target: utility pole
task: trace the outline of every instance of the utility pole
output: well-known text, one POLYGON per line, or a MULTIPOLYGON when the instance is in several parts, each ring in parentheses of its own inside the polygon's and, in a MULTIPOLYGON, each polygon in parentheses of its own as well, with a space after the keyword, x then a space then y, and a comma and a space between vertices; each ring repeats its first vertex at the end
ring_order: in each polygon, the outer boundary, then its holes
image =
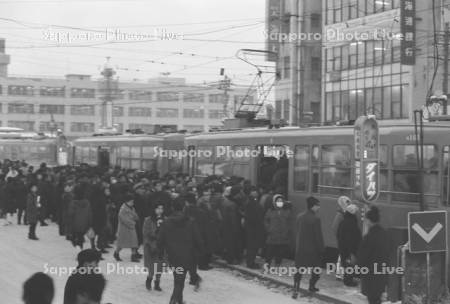
MULTIPOLYGON (((448 88, 448 84, 449 78, 448 80, 449 74, 449 49, 450 37, 449 24, 445 23, 444 44, 444 63, 443 80, 442 91, 443 89, 443 94, 447 95, 449 93, 448 88)), ((443 107, 443 114, 446 115, 447 113, 447 102, 444 102, 446 103, 442 105, 443 107)))
POLYGON ((290 33, 296 38, 295 41, 290 41, 291 45, 290 59, 291 89, 290 100, 291 108, 293 113, 292 118, 291 125, 299 125, 301 121, 301 116, 299 96, 298 92, 299 90, 299 53, 298 55, 299 50, 298 41, 297 37, 299 37, 299 0, 293 0, 293 11, 290 15, 290 33))
MULTIPOLYGON (((223 90, 223 109, 224 113, 227 117, 228 119, 228 99, 229 97, 228 92, 230 89, 231 85, 231 81, 227 75, 225 75, 225 70, 226 69, 222 68, 220 70, 220 75, 225 77, 221 80, 220 79, 219 89, 222 90, 223 90)), ((234 111, 236 110, 235 108, 234 111)))

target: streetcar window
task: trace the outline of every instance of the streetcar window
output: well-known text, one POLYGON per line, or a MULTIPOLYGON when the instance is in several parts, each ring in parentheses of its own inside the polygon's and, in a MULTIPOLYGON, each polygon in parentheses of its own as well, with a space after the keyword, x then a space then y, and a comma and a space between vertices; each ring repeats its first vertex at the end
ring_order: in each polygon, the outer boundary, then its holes
POLYGON ((131 168, 134 169, 139 169, 140 171, 141 167, 141 161, 139 159, 135 160, 137 159, 133 159, 132 161, 131 159, 131 168))
POLYGON ((350 146, 346 145, 323 145, 321 151, 322 161, 322 165, 334 165, 338 166, 349 167, 351 163, 351 151, 350 146))
POLYGON ((236 161, 242 162, 246 162, 250 161, 251 151, 251 147, 249 146, 234 146, 232 156, 233 154, 233 159, 236 161))
POLYGON ((379 156, 380 166, 383 167, 387 167, 388 163, 388 146, 386 145, 380 145, 379 148, 379 156))
POLYGON ((122 146, 120 149, 121 158, 129 158, 130 156, 130 147, 128 146, 122 146))
POLYGON ((134 147, 130 147, 130 150, 131 158, 140 158, 141 156, 141 148, 138 146, 132 146, 134 147))
POLYGON ((155 160, 151 160, 145 159, 147 160, 143 160, 142 163, 143 170, 150 171, 156 170, 156 162, 155 160))
POLYGON ((319 146, 315 145, 312 148, 311 158, 312 164, 312 168, 311 172, 312 178, 312 192, 314 193, 318 193, 319 191, 319 146))
POLYGON ((309 173, 309 162, 310 150, 309 146, 296 146, 295 149, 294 172, 294 190, 299 191, 308 191, 309 173))
POLYGON ((233 175, 236 176, 242 177, 246 179, 250 179, 250 171, 249 164, 234 164, 233 167, 233 175))
MULTIPOLYGON (((416 149, 415 145, 395 145, 393 148, 393 164, 394 168, 393 177, 393 190, 394 192, 392 198, 395 201, 410 202, 418 202, 420 198, 420 183, 417 159, 416 149)), ((439 196, 438 170, 438 163, 437 148, 433 145, 425 145, 423 148, 424 153, 423 157, 424 161, 424 167, 428 170, 424 173, 423 184, 423 188, 424 198, 426 202, 435 202, 439 196)))
POLYGON ((214 165, 212 161, 213 157, 213 147, 199 146, 198 150, 197 159, 197 170, 196 174, 198 175, 205 176, 213 175, 214 173, 214 165))
MULTIPOLYGON (((418 164, 416 154, 416 149, 415 145, 395 145, 393 148, 393 165, 396 167, 417 168, 418 164)), ((424 163, 424 168, 431 169, 436 169, 438 165, 438 157, 437 148, 433 145, 423 145, 424 157, 423 155, 424 163)))
POLYGON ((321 182, 320 188, 320 192, 325 194, 340 195, 350 195, 351 185, 351 147, 347 145, 323 145, 321 149, 321 161, 320 178, 321 182))
POLYGON ((153 146, 146 146, 142 147, 142 158, 147 159, 151 159, 155 158, 155 150, 153 146))

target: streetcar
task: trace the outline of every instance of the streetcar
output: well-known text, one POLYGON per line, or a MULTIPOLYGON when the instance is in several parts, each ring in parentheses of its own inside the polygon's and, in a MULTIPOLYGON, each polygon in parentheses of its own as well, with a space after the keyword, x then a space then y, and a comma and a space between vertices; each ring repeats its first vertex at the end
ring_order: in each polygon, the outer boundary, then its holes
POLYGON ((182 150, 184 147, 184 135, 176 133, 172 134, 158 134, 157 135, 124 133, 124 134, 97 136, 81 137, 73 141, 73 165, 79 165, 83 163, 90 165, 104 167, 119 166, 126 169, 133 169, 145 171, 156 171, 163 175, 167 173, 179 173, 183 171, 183 158, 169 158, 160 156, 160 151, 169 149, 174 150, 182 150))
POLYGON ((53 136, 31 132, 26 132, 22 129, 18 128, 2 127, 0 130, 0 159, 6 159, 14 161, 24 161, 28 164, 36 167, 42 163, 46 163, 50 167, 67 165, 69 156, 68 154, 69 148, 67 140, 60 134, 53 136))
MULTIPOLYGON (((250 180, 255 185, 269 185, 274 183, 279 186, 276 191, 285 194, 293 206, 294 215, 306 209, 306 197, 313 195, 321 201, 320 215, 326 246, 337 247, 336 239, 331 227, 336 213, 338 196, 345 195, 353 199, 357 197, 353 191, 354 179, 354 126, 322 126, 322 127, 269 129, 265 128, 205 133, 186 137, 185 142, 187 148, 197 153, 189 153, 188 170, 191 175, 201 177, 212 175, 240 176, 250 180)), ((419 211, 420 188, 415 141, 415 129, 413 123, 393 124, 383 123, 380 127, 380 195, 376 203, 382 214, 382 224, 386 227, 407 227, 407 211, 419 211)), ((424 167, 423 190, 425 204, 431 209, 449 209, 450 199, 449 157, 450 149, 450 124, 441 123, 425 123, 424 128, 424 144, 423 149, 424 167)))

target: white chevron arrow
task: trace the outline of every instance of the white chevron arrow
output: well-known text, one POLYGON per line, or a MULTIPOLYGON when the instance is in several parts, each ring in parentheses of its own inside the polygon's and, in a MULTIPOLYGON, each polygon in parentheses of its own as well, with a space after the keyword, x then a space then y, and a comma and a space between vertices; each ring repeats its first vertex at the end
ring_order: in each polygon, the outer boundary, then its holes
POLYGON ((412 226, 413 229, 428 243, 430 243, 432 240, 443 227, 444 226, 440 223, 437 223, 432 229, 431 231, 427 233, 419 224, 415 223, 412 226))

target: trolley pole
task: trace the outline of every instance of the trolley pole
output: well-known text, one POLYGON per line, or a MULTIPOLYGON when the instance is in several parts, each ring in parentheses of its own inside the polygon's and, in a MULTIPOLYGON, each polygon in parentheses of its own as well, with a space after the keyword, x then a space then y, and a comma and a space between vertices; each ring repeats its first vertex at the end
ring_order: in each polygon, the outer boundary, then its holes
MULTIPOLYGON (((450 38, 449 23, 445 24, 444 45, 444 65, 443 70, 444 68, 443 75, 443 82, 442 89, 444 94, 448 94, 449 68, 449 48, 450 38)), ((446 101, 444 105, 443 103, 443 114, 446 115, 447 113, 447 104, 446 101)))

